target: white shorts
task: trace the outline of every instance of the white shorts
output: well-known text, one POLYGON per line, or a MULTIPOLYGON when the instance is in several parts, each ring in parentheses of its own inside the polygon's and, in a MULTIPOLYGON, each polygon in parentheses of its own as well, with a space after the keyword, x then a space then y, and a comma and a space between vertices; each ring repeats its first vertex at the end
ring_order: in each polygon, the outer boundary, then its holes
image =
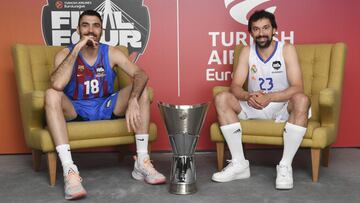
POLYGON ((289 114, 287 109, 288 105, 288 102, 273 102, 269 103, 269 105, 262 109, 256 109, 248 105, 247 101, 240 101, 241 111, 238 115, 238 118, 243 120, 254 119, 271 119, 276 121, 277 122, 284 122, 288 120, 289 114))
MULTIPOLYGON (((242 111, 238 114, 238 118, 243 120, 256 119, 268 119, 275 120, 275 122, 285 122, 287 121, 289 117, 289 113, 287 109, 288 105, 288 102, 273 102, 269 103, 269 105, 264 108, 259 110, 252 107, 248 105, 247 101, 240 101, 239 100, 242 111)), ((309 111, 308 118, 312 117, 311 116, 311 108, 310 106, 309 111)))

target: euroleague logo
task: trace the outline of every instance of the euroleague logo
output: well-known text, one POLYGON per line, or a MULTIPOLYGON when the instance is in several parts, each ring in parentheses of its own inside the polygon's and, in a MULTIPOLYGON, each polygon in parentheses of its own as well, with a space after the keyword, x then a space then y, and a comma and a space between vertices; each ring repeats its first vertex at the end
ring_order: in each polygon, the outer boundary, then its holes
POLYGON ((55 2, 55 7, 58 9, 62 9, 64 5, 62 1, 59 0, 55 2))
POLYGON ((78 24, 78 20, 81 13, 86 10, 95 10, 100 14, 103 20, 103 31, 100 42, 114 46, 121 45, 126 46, 128 49, 130 54, 134 55, 134 62, 138 59, 139 55, 143 53, 147 44, 150 32, 150 19, 148 9, 143 3, 143 0, 60 0, 48 0, 47 5, 43 6, 41 19, 42 21, 42 32, 44 40, 47 45, 60 46, 66 46, 70 44, 76 44, 80 39, 80 37, 76 31, 78 24))
MULTIPOLYGON (((228 9, 231 16, 234 20, 244 25, 248 25, 248 21, 247 17, 250 11, 260 5, 266 2, 271 1, 269 0, 224 0, 225 6, 228 9)), ((272 6, 265 9, 263 9, 271 13, 274 13, 276 9, 276 6, 272 6)))

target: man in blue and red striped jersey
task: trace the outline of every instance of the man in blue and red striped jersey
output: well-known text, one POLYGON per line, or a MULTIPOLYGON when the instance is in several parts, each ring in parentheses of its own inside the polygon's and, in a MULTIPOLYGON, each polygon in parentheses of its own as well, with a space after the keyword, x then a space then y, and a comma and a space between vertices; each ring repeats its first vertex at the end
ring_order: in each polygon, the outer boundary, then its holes
POLYGON ((66 126, 66 121, 98 120, 102 120, 125 116, 128 130, 135 132, 137 152, 132 177, 138 180, 144 180, 150 184, 157 184, 164 183, 166 180, 162 174, 156 171, 150 161, 147 149, 148 141, 148 132, 150 113, 150 104, 146 87, 148 76, 141 68, 131 62, 121 51, 114 47, 103 44, 99 42, 103 30, 101 16, 95 11, 89 10, 83 12, 79 18, 77 31, 80 36, 80 40, 77 44, 71 45, 61 51, 55 56, 54 69, 50 77, 51 87, 46 91, 45 104, 47 124, 56 146, 57 151, 63 167, 64 177, 65 199, 77 199, 85 196, 86 192, 82 185, 77 166, 73 162, 71 155, 66 126), (133 78, 133 83, 117 92, 114 91, 114 81, 117 74, 114 69, 116 66, 121 68, 133 78))

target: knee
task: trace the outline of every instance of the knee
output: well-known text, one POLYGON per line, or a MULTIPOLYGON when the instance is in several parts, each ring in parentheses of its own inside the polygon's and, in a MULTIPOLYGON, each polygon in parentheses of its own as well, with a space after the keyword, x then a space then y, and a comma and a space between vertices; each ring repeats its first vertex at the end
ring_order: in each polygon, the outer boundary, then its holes
POLYGON ((50 88, 51 89, 47 89, 45 93, 45 108, 46 110, 51 109, 58 107, 61 107, 61 101, 63 93, 63 92, 58 91, 54 89, 50 88))
POLYGON ((222 93, 218 93, 215 97, 214 100, 215 106, 218 112, 219 111, 226 109, 228 106, 228 102, 230 97, 230 93, 228 92, 220 92, 222 93))
POLYGON ((298 112, 299 113, 306 113, 308 111, 310 104, 310 99, 303 93, 298 93, 294 95, 293 95, 290 101, 294 104, 294 111, 298 112))

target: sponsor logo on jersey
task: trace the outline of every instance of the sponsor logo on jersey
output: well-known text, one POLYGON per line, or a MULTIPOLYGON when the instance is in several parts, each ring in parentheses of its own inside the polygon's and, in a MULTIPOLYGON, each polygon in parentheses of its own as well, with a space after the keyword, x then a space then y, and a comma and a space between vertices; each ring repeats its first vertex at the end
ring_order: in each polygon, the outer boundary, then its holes
POLYGON ((96 77, 103 77, 107 74, 105 74, 105 68, 104 70, 103 66, 98 66, 96 69, 96 77))
POLYGON ((281 66, 282 65, 280 61, 274 61, 272 64, 272 66, 274 70, 274 71, 271 72, 274 73, 282 73, 283 71, 284 70, 280 70, 281 66))
POLYGON ((78 65, 77 70, 77 75, 75 76, 79 77, 83 77, 85 68, 84 65, 78 65))
POLYGON ((254 75, 257 71, 257 69, 255 64, 251 66, 251 71, 254 75))
POLYGON ((85 68, 84 65, 78 65, 78 68, 79 72, 83 72, 85 68))
POLYGON ((279 61, 275 61, 272 63, 272 67, 276 70, 279 70, 281 67, 281 62, 279 61))

